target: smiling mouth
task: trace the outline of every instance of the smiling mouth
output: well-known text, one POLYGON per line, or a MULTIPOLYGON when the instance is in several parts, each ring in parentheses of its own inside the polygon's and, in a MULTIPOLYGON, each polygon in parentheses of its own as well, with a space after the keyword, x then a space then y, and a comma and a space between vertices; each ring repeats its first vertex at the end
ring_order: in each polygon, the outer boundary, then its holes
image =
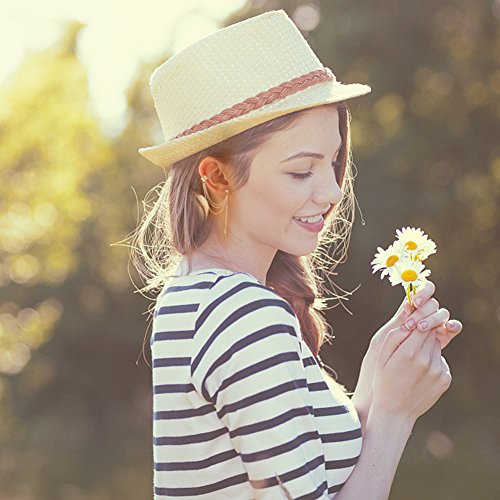
POLYGON ((311 219, 315 220, 315 223, 318 223, 319 221, 323 221, 329 216, 333 209, 333 207, 331 207, 325 212, 314 216, 304 217, 292 217, 293 219, 298 220, 300 221, 302 218, 302 222, 307 223, 311 223, 306 220, 307 219, 311 219), (321 219, 318 218, 321 217, 321 219))

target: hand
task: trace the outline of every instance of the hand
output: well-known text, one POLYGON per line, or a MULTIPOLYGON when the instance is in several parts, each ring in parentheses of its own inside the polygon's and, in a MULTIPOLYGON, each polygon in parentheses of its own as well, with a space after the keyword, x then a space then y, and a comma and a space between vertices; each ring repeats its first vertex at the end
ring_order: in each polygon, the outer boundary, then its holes
MULTIPOLYGON (((409 317, 407 313, 410 309, 406 296, 391 319, 376 332, 372 338, 368 349, 363 359, 358 380, 352 399, 354 405, 363 425, 366 420, 372 401, 372 387, 377 360, 386 337, 390 330, 402 326, 409 317)), ((457 320, 447 321, 450 315, 446 309, 442 309, 440 315, 429 320, 431 328, 439 342, 442 350, 462 329, 462 324, 457 320)), ((435 291, 435 285, 429 280, 423 289, 419 290, 412 299, 412 302, 420 297, 423 301, 414 311, 411 316, 416 322, 423 319, 427 316, 436 312, 439 304, 434 298, 431 307, 427 304, 435 291)))
POLYGON ((401 416, 413 422, 430 408, 449 387, 452 379, 448 364, 441 354, 440 345, 435 333, 429 329, 424 333, 420 334, 415 330, 408 330, 403 327, 399 327, 389 331, 384 342, 376 367, 373 385, 373 407, 395 416, 401 416))

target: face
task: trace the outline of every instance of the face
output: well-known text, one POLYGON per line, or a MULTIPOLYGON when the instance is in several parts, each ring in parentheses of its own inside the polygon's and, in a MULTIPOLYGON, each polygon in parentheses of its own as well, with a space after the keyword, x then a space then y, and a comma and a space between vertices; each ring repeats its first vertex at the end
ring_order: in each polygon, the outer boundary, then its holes
POLYGON ((229 223, 241 239, 253 247, 253 251, 269 252, 273 255, 278 249, 294 255, 306 255, 314 251, 317 245, 321 223, 302 223, 296 220, 297 217, 309 217, 326 212, 341 201, 342 193, 336 178, 333 163, 338 157, 341 144, 337 109, 317 107, 309 110, 301 115, 291 129, 277 132, 262 146, 254 157, 248 181, 241 189, 235 191, 231 198, 229 223), (302 154, 298 153, 312 153, 314 156, 302 154))

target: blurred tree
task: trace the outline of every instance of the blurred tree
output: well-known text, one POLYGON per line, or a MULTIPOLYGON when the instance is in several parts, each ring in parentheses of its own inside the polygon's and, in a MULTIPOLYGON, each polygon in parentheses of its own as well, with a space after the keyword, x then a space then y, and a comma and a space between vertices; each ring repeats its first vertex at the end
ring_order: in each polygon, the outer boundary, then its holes
MULTIPOLYGON (((97 118, 91 113, 85 70, 74 53, 81 24, 70 23, 61 40, 43 52, 29 54, 0 94, 0 170, 3 181, 0 186, 0 373, 4 374, 0 379, 0 498, 68 499, 86 493, 91 498, 148 498, 152 493, 151 426, 151 393, 149 367, 145 366, 139 371, 134 363, 140 352, 140 333, 146 329, 141 316, 144 306, 133 295, 127 268, 127 253, 110 250, 109 246, 134 225, 133 194, 130 187, 137 158, 126 158, 102 133, 97 118)), ((141 175, 146 182, 152 180, 146 175, 141 175)))

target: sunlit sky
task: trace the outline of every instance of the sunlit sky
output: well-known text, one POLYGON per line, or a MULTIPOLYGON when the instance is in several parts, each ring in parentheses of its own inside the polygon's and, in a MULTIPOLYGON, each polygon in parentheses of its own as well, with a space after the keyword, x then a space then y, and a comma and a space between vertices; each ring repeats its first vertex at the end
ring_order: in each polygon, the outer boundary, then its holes
POLYGON ((105 132, 111 135, 118 133, 123 125, 126 107, 124 92, 134 77, 138 64, 154 60, 170 51, 176 52, 216 30, 227 16, 244 5, 245 0, 137 0, 133 1, 113 0, 0 0, 0 86, 13 73, 29 50, 42 50, 55 42, 60 36, 67 20, 74 19, 85 23, 78 40, 78 56, 88 71, 92 107, 100 118, 105 132))

